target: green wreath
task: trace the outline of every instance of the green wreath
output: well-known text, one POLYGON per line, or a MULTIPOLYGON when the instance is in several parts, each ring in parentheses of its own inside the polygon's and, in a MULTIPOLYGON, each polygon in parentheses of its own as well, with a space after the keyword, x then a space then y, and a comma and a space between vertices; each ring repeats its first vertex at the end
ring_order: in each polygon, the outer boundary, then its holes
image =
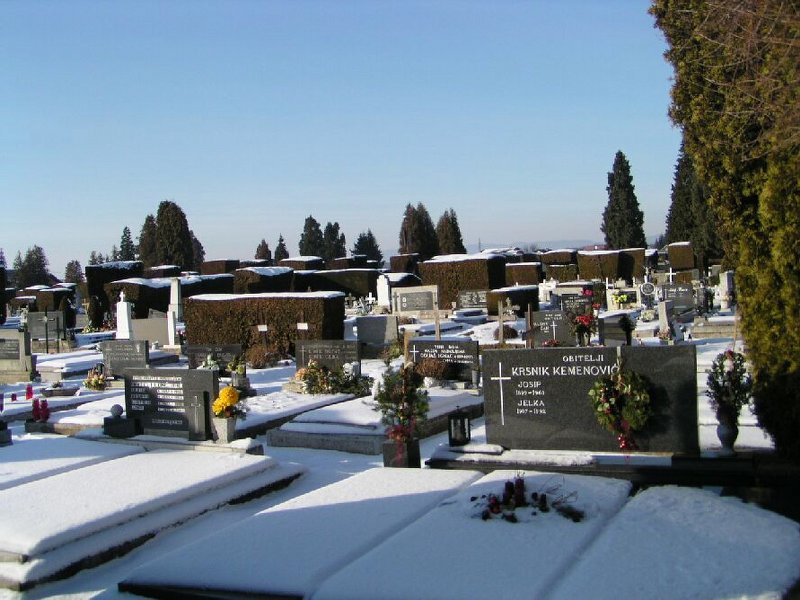
POLYGON ((618 361, 616 370, 610 375, 597 380, 588 393, 598 421, 601 426, 616 435, 620 449, 624 451, 639 450, 634 439, 633 432, 644 430, 651 415, 651 403, 646 379, 637 373, 623 368, 621 361, 618 361))

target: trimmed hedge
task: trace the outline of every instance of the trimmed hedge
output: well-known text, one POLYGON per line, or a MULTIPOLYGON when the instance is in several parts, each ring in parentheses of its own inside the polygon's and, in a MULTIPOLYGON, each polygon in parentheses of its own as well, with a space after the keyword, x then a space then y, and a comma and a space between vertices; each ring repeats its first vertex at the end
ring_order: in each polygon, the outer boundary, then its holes
POLYGON ((603 281, 607 279, 614 281, 620 276, 620 267, 621 257, 619 251, 590 251, 588 252, 578 252, 577 257, 577 262, 580 279, 591 280, 595 279, 603 281))
POLYGON ((456 302, 459 290, 487 290, 505 287, 505 259, 498 255, 488 255, 484 257, 447 261, 428 261, 418 264, 423 285, 437 285, 439 306, 449 308, 452 302, 456 302))
POLYGON ((254 346, 266 344, 268 348, 277 348, 281 353, 293 354, 293 339, 344 339, 344 294, 332 292, 321 293, 265 294, 235 296, 223 295, 205 295, 187 299, 184 303, 184 318, 186 325, 187 343, 192 344, 241 344, 244 351, 254 346), (300 321, 308 324, 308 330, 298 330, 297 325, 300 321), (265 334, 258 331, 257 325, 267 325, 268 330, 265 334))
POLYGON ((281 260, 278 264, 279 266, 288 267, 298 270, 320 270, 325 268, 325 264, 323 259, 319 257, 292 257, 281 260))
MULTIPOLYGON (((132 314, 134 318, 147 318, 151 309, 166 313, 169 307, 171 278, 149 280, 158 285, 148 285, 146 281, 128 280, 122 280, 109 283, 105 287, 105 291, 108 297, 116 300, 120 297, 120 292, 124 290, 127 301, 133 303, 132 314)), ((181 295, 183 299, 200 294, 233 293, 233 276, 226 274, 204 276, 186 276, 180 278, 181 288, 181 295)))
POLYGON ((672 269, 676 271, 689 270, 695 268, 695 258, 691 242, 678 242, 667 245, 668 260, 672 269))
MULTIPOLYGON (((105 285, 112 282, 129 278, 142 277, 144 268, 142 261, 117 261, 96 265, 86 265, 85 270, 87 289, 87 300, 92 296, 97 296, 102 315, 110 311, 111 301, 105 291, 105 285)), ((102 327, 102 322, 98 323, 92 322, 91 325, 96 328, 102 327)))
POLYGON ((272 266, 272 260, 264 259, 244 259, 240 261, 239 268, 256 267, 267 267, 272 266))
POLYGON ((5 267, 0 265, 0 325, 4 324, 6 320, 6 305, 8 301, 8 297, 6 288, 7 284, 7 277, 5 267))
POLYGON ((212 260, 203 262, 200 268, 200 273, 203 275, 208 275, 232 273, 240 267, 240 261, 237 259, 222 259, 220 260, 212 260))
POLYGON ((52 312, 58 310, 61 305, 63 299, 74 300, 74 293, 71 289, 65 288, 47 288, 36 291, 36 304, 40 312, 52 312))
POLYGON ((519 309, 515 309, 515 313, 518 318, 522 318, 526 315, 529 304, 534 312, 539 310, 539 289, 537 285, 527 285, 529 286, 509 287, 491 290, 487 291, 487 313, 490 315, 498 315, 498 302, 502 301, 505 305, 506 299, 510 300, 512 306, 519 306, 519 309))
POLYGON ((567 249, 561 250, 554 250, 540 253, 539 258, 542 263, 546 265, 558 265, 577 264, 577 250, 567 249))
POLYGON ((276 267, 272 268, 264 267, 260 270, 254 270, 246 268, 238 269, 233 273, 234 277, 233 292, 237 294, 249 293, 286 292, 291 291, 293 278, 293 270, 288 268, 276 267))
POLYGON ((38 308, 35 296, 13 296, 8 302, 13 311, 17 312, 23 308, 27 308, 29 312, 38 312, 38 308))
POLYGON ((380 274, 377 269, 358 269, 328 270, 316 271, 312 276, 312 291, 338 291, 358 297, 366 297, 371 293, 373 297, 377 297, 377 280, 380 274))
POLYGON ((619 251, 620 256, 619 277, 626 280, 631 285, 634 278, 640 281, 644 279, 646 258, 645 255, 645 248, 633 248, 629 249, 623 249, 619 251))
POLYGON ((403 272, 419 275, 419 270, 418 266, 420 262, 420 257, 418 253, 412 253, 408 254, 403 254, 395 255, 390 257, 390 272, 403 272))
POLYGON ((162 266, 158 266, 145 269, 145 278, 152 279, 168 277, 177 277, 181 275, 181 267, 176 265, 166 265, 162 266))
POLYGON ((578 279, 578 268, 577 264, 547 264, 545 268, 546 277, 554 279, 559 282, 566 281, 574 281, 578 279))
POLYGON ((541 262, 520 262, 518 263, 507 263, 505 266, 505 278, 507 283, 512 284, 527 285, 538 284, 544 281, 544 272, 541 262))
POLYGON ((329 261, 328 260, 327 268, 333 270, 339 270, 357 268, 367 268, 367 255, 359 254, 355 255, 335 258, 329 261))

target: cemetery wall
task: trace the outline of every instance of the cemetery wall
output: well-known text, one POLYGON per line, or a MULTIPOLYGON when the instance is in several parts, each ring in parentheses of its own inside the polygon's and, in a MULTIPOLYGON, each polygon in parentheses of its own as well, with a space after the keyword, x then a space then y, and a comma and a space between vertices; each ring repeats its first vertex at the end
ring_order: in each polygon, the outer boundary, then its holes
POLYGON ((257 270, 246 268, 237 269, 234 273, 233 293, 239 294, 248 293, 287 292, 292 289, 293 275, 293 270, 289 268, 276 267, 274 268, 266 268, 262 270, 257 270))
POLYGON ((500 288, 505 286, 505 259, 498 255, 490 255, 486 257, 471 258, 455 261, 428 261, 418 264, 423 285, 437 285, 439 290, 439 307, 449 307, 452 302, 457 302, 459 290, 475 290, 500 288))
POLYGON ((245 351, 252 346, 265 343, 282 351, 292 353, 295 339, 344 339, 344 294, 335 292, 312 292, 307 293, 242 295, 209 294, 186 299, 184 303, 184 320, 186 324, 187 343, 192 344, 230 344, 239 343, 245 351), (264 334, 257 328, 261 325, 268 327, 264 334), (304 328, 299 328, 298 323, 305 324, 304 328))

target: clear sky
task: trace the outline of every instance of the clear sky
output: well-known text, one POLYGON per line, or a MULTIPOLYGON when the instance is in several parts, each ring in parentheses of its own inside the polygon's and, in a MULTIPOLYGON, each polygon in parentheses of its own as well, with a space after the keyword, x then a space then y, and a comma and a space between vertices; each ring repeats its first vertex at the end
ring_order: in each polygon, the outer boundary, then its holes
POLYGON ((54 274, 63 277, 65 262, 76 258, 85 266, 92 250, 108 253, 127 225, 136 240, 146 216, 165 198, 179 203, 208 258, 251 258, 263 237, 273 250, 281 233, 294 256, 306 216, 311 215, 322 225, 338 220, 350 249, 358 234, 371 228, 386 256, 396 253, 405 204, 423 202, 435 223, 447 208, 455 209, 466 245, 470 246, 573 240, 602 241, 601 214, 607 202, 606 179, 618 149, 627 155, 648 238, 663 233, 680 136, 667 117, 672 70, 663 57, 665 43, 642 0, 437 0, 125 1, 1 0, 0 5, 0 243, 9 262, 35 244, 44 248, 54 274))

